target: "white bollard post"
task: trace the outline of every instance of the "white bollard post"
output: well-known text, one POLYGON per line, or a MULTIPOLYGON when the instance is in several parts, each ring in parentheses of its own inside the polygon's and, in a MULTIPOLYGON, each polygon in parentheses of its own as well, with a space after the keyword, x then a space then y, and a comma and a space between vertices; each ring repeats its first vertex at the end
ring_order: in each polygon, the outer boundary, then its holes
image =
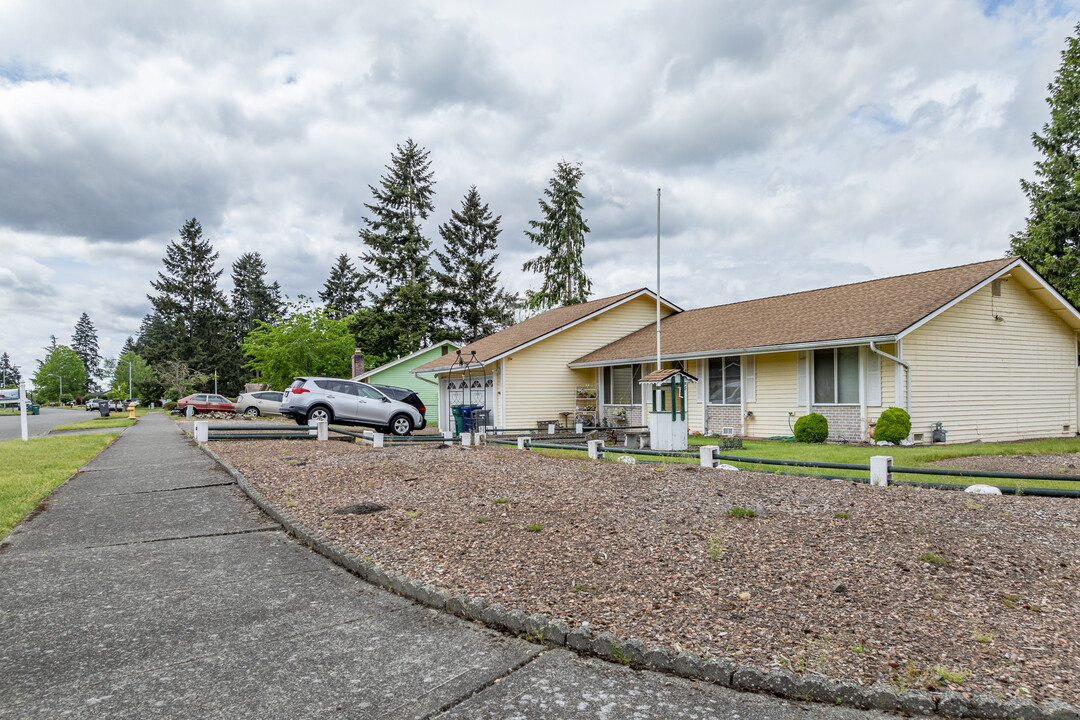
POLYGON ((28 426, 26 402, 26 384, 25 380, 20 380, 19 387, 19 406, 20 412, 21 440, 27 443, 29 438, 28 431, 28 426))
POLYGON ((453 440, 454 436, 454 432, 452 431, 443 431, 442 434, 444 440, 453 440))
POLYGON ((588 455, 590 459, 599 459, 602 453, 602 449, 604 446, 604 440, 588 440, 588 455))
POLYGON ((547 427, 547 434, 551 435, 555 435, 555 431, 556 425, 552 423, 549 423, 547 427))
POLYGON ((519 437, 517 440, 517 446, 519 450, 527 450, 527 438, 523 437, 519 437))
POLYGON ((870 464, 870 485, 886 487, 891 483, 891 470, 893 458, 890 456, 872 456, 870 464))
POLYGON ((328 422, 325 420, 318 420, 316 423, 316 437, 317 441, 328 441, 328 422))
POLYGON ((472 444, 471 439, 471 432, 462 432, 461 436, 461 445, 466 448, 472 444))
POLYGON ((194 421, 194 436, 196 442, 204 443, 208 441, 208 421, 194 421))
POLYGON ((699 447, 700 463, 701 467, 714 468, 715 466, 714 453, 717 449, 717 447, 709 445, 699 447))
POLYGON ((373 447, 377 448, 381 448, 385 446, 384 439, 384 434, 380 432, 375 432, 372 439, 373 441, 373 447))
POLYGON ((576 422, 575 425, 575 433, 578 434, 583 434, 584 430, 584 426, 582 422, 576 422))

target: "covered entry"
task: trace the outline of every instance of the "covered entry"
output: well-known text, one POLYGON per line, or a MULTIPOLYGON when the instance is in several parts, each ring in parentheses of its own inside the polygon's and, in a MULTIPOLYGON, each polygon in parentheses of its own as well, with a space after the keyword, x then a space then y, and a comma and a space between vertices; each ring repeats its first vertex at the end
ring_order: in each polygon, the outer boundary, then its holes
POLYGON ((652 372, 641 379, 642 389, 651 391, 652 409, 648 419, 651 448, 655 450, 686 450, 688 446, 688 434, 686 404, 686 388, 688 382, 697 382, 696 378, 676 367, 652 372))

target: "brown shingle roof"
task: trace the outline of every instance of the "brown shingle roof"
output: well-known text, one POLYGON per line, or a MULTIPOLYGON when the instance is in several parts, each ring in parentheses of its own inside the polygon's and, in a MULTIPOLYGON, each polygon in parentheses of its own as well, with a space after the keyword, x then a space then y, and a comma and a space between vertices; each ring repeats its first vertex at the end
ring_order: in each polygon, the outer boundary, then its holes
MULTIPOLYGON (((1014 256, 955 267, 685 311, 661 320, 662 355, 711 354, 723 351, 896 335, 1014 262, 1014 256)), ((571 365, 655 357, 656 328, 654 323, 578 359, 571 365)))
MULTIPOLYGON (((615 304, 646 289, 641 288, 627 292, 579 304, 555 308, 460 348, 462 357, 468 359, 474 349, 478 361, 485 362, 615 304)), ((449 367, 456 357, 456 353, 451 353, 417 367, 412 372, 439 370, 449 367)))

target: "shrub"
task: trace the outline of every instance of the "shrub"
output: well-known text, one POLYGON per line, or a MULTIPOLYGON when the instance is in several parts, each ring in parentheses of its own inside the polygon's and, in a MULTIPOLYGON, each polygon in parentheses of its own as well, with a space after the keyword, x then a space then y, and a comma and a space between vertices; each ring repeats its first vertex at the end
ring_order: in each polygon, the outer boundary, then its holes
POLYGON ((875 442, 883 440, 896 444, 908 436, 911 429, 911 422, 909 413, 902 408, 890 407, 882 413, 876 424, 873 438, 875 442))
POLYGON ((163 408, 164 410, 169 411, 175 410, 177 406, 176 402, 169 401, 169 402, 164 403, 163 408))
POLYGON ((828 423, 825 417, 817 413, 811 413, 799 418, 794 425, 794 437, 797 442, 808 443, 820 443, 825 441, 828 436, 828 423))

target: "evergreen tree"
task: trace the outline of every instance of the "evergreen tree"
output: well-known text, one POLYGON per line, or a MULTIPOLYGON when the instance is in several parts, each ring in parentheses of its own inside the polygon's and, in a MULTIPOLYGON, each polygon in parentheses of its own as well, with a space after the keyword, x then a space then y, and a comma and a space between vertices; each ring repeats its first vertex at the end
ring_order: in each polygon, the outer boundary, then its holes
POLYGON ((408 139, 404 146, 398 145, 378 188, 369 185, 375 203, 365 205, 373 217, 364 219, 366 227, 359 232, 368 249, 362 257, 368 266, 364 280, 369 286, 367 293, 375 312, 386 315, 386 320, 395 328, 390 346, 370 347, 362 339, 358 339, 365 351, 377 355, 407 354, 424 346, 430 340, 436 315, 429 269, 430 241, 423 234, 419 221, 426 220, 433 207, 434 184, 428 152, 408 139), (371 289, 373 283, 379 291, 371 289))
MULTIPOLYGON (((199 377, 212 377, 217 372, 222 391, 226 393, 238 392, 243 382, 242 357, 234 332, 224 294, 218 287, 218 281, 223 271, 215 268, 218 255, 208 240, 203 239, 201 226, 194 217, 181 228, 179 240, 170 243, 163 261, 165 269, 151 285, 158 294, 148 296, 165 331, 154 338, 160 345, 143 356, 147 359, 162 357, 166 361, 180 361, 195 369, 199 377)), ((204 380, 203 390, 213 386, 204 380)))
POLYGON ((121 350, 121 356, 129 353, 135 352, 135 341, 132 336, 128 336, 121 350))
MULTIPOLYGON (((1056 79, 1048 85, 1049 93, 1050 121, 1043 125, 1042 134, 1033 133, 1033 144, 1043 157, 1035 163, 1035 180, 1021 180, 1021 185, 1031 204, 1025 230, 1011 237, 1012 252, 1023 258, 1074 305, 1080 305, 1080 153, 1080 40, 1076 37, 1069 37, 1061 54, 1061 62, 1056 79)), ((1080 23, 1074 31, 1080 37, 1080 23)))
POLYGON ((21 374, 18 368, 12 364, 9 356, 7 352, 3 352, 0 356, 0 387, 17 387, 21 379, 21 374))
MULTIPOLYGON (((55 351, 58 347, 57 339, 55 335, 50 335, 50 344, 43 348, 47 355, 55 351)), ((41 362, 39 359, 39 365, 41 362)))
POLYGON ((267 285, 265 276, 267 272, 265 264, 258 252, 242 254, 232 265, 232 309, 238 343, 243 340, 260 322, 271 322, 282 312, 282 303, 280 286, 277 282, 267 285))
POLYGON ((493 216, 487 204, 482 202, 476 187, 472 186, 463 200, 461 210, 453 210, 450 220, 438 227, 444 242, 444 252, 434 251, 442 270, 435 274, 441 286, 441 300, 444 324, 456 341, 468 343, 491 334, 513 323, 513 312, 519 303, 516 294, 511 294, 499 287, 499 275, 494 269, 501 216, 493 216))
POLYGON ((342 319, 361 309, 364 290, 364 284, 361 274, 353 268, 352 261, 345 253, 339 255, 323 288, 318 294, 321 301, 325 303, 328 316, 335 319, 342 319))
POLYGON ((72 338, 71 347, 83 362, 88 377, 92 379, 101 376, 101 359, 96 329, 87 313, 83 312, 76 324, 72 338))
POLYGON ((547 199, 541 198, 539 203, 544 219, 528 222, 533 231, 524 232, 532 242, 546 249, 547 253, 524 263, 523 270, 543 274, 543 281, 539 291, 527 293, 526 303, 532 309, 542 309, 585 302, 591 293, 592 282, 584 272, 583 259, 585 235, 590 231, 582 215, 581 194, 577 187, 584 174, 580 165, 561 161, 544 194, 547 199))

